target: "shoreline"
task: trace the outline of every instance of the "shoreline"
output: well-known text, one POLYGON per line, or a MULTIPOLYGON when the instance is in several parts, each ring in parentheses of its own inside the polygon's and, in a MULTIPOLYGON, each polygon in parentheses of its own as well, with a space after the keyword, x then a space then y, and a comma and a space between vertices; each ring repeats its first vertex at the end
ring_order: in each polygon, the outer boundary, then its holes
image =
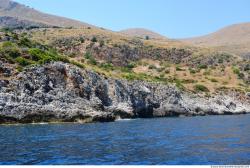
POLYGON ((13 126, 30 125, 48 125, 65 124, 89 124, 102 123, 117 122, 130 121, 142 119, 151 119, 168 118, 185 118, 198 117, 215 116, 231 116, 246 115, 250 115, 250 113, 239 113, 235 114, 236 113, 232 114, 217 114, 209 115, 211 114, 203 115, 197 115, 189 116, 191 115, 173 116, 158 117, 144 118, 132 118, 116 119, 112 121, 103 121, 105 122, 98 121, 88 122, 76 121, 68 122, 62 121, 44 122, 39 122, 23 123, 19 122, 13 123, 0 123, 0 126, 13 126))
POLYGON ((120 118, 127 119, 138 118, 174 117, 191 116, 218 115, 232 115, 250 113, 250 97, 233 91, 229 93, 221 92, 215 95, 208 97, 183 91, 174 85, 168 84, 150 83, 143 81, 133 81, 117 80, 105 77, 92 71, 81 69, 75 66, 65 63, 59 62, 55 62, 27 69, 25 72, 18 74, 18 78, 3 84, 0 89, 0 123, 17 124, 48 122, 51 123, 74 122, 79 123, 108 122, 112 122, 120 118))

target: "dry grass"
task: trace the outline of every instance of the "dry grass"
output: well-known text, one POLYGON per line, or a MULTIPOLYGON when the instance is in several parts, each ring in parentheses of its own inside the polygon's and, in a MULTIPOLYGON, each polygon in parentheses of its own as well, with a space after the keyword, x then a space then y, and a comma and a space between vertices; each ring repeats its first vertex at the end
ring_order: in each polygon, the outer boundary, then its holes
POLYGON ((196 46, 209 47, 215 47, 217 51, 225 51, 236 54, 241 56, 245 56, 247 53, 249 56, 250 50, 250 23, 243 23, 241 24, 237 24, 226 27, 218 31, 208 35, 195 38, 185 39, 181 40, 183 41, 196 46))
POLYGON ((123 43, 129 44, 129 41, 131 41, 135 39, 140 40, 144 45, 149 46, 165 48, 194 48, 190 45, 188 45, 179 41, 166 39, 167 40, 157 40, 153 39, 149 40, 145 40, 140 38, 136 38, 124 35, 120 33, 111 31, 105 29, 97 28, 90 28, 84 27, 86 28, 72 28, 74 29, 58 28, 59 29, 52 28, 40 29, 32 30, 31 33, 33 40, 40 41, 45 42, 43 43, 49 44, 57 39, 64 38, 73 37, 77 37, 82 36, 91 38, 93 36, 98 38, 98 37, 105 40, 109 42, 108 44, 112 45, 117 44, 125 44, 123 43))
MULTIPOLYGON (((195 91, 194 86, 198 84, 203 85, 208 88, 211 93, 215 93, 218 89, 222 88, 246 90, 249 86, 245 86, 243 80, 239 79, 237 75, 233 72, 231 63, 225 65, 224 71, 221 64, 214 69, 209 68, 207 69, 195 69, 196 73, 192 73, 189 66, 184 64, 177 65, 164 62, 157 60, 146 59, 142 59, 138 62, 136 62, 136 66, 131 73, 138 74, 145 74, 153 78, 158 77, 166 79, 171 82, 180 82, 186 89, 191 91, 195 91)), ((86 38, 96 37, 97 38, 103 39, 106 41, 105 45, 124 44, 130 44, 129 42, 135 39, 118 33, 98 28, 84 28, 70 29, 60 28, 58 29, 44 29, 32 30, 31 34, 33 39, 37 41, 42 41, 47 44, 49 44, 57 39, 71 37, 78 37, 82 36, 86 38)), ((191 48, 194 53, 192 56, 195 60, 195 57, 201 57, 201 55, 209 57, 211 53, 215 52, 218 48, 210 47, 193 47, 181 42, 173 40, 147 40, 139 39, 144 45, 149 46, 167 48, 191 48)), ((115 78, 121 78, 127 73, 118 68, 114 68, 114 70, 107 71, 97 66, 90 65, 84 61, 83 63, 87 69, 93 70, 104 75, 109 76, 115 78)), ((70 58, 78 62, 82 62, 83 57, 70 58)), ((238 56, 236 59, 240 60, 238 56)), ((96 60, 100 62, 101 64, 101 60, 96 60)))
POLYGON ((194 85, 199 84, 201 84, 205 86, 209 89, 212 94, 222 87, 224 87, 230 89, 240 89, 244 90, 248 88, 244 87, 244 83, 243 80, 239 79, 237 75, 233 72, 232 67, 233 66, 228 66, 224 68, 220 67, 219 66, 214 69, 210 68, 204 69, 195 69, 196 72, 194 73, 191 72, 189 67, 185 65, 179 65, 169 64, 165 63, 165 65, 161 65, 159 61, 150 60, 146 60, 144 59, 140 65, 139 65, 132 70, 136 73, 146 73, 153 76, 157 76, 161 75, 163 77, 170 79, 176 79, 182 82, 183 86, 187 89, 191 91, 194 91, 194 85), (150 65, 153 65, 157 68, 151 69, 149 68, 150 65))

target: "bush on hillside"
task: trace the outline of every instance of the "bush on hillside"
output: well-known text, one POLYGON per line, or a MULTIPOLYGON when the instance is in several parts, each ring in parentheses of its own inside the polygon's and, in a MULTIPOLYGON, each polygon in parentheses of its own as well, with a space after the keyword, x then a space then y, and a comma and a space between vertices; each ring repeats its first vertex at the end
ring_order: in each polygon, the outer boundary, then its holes
POLYGON ((22 57, 18 57, 15 59, 18 64, 22 66, 27 66, 33 63, 29 60, 22 57))
POLYGON ((16 44, 8 41, 7 41, 3 43, 0 49, 1 49, 1 53, 6 57, 15 58, 19 57, 21 54, 20 50, 16 44))
POLYGON ((206 86, 199 84, 198 84, 194 86, 195 91, 202 92, 209 92, 209 90, 206 86))
POLYGON ((94 36, 91 40, 91 42, 95 43, 96 41, 97 43, 97 38, 95 37, 94 36))
POLYGON ((207 69, 209 67, 207 65, 203 64, 202 64, 197 67, 200 69, 207 69))

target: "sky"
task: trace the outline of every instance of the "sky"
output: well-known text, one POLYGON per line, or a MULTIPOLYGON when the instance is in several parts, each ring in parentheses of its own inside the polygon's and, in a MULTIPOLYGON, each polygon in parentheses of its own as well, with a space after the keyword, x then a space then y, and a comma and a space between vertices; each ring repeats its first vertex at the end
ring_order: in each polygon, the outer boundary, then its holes
POLYGON ((97 26, 117 31, 129 28, 144 28, 149 29, 171 38, 186 38, 204 35, 216 31, 228 25, 245 22, 250 22, 250 0, 14 0, 16 1, 44 12, 78 20, 97 26))

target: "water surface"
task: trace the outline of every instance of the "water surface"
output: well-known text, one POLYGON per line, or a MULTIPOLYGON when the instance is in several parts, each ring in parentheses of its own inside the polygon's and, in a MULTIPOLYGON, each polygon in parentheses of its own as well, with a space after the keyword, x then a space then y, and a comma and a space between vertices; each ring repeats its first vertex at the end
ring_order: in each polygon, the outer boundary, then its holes
POLYGON ((165 164, 169 165, 178 164, 250 164, 250 115, 239 115, 237 116, 215 116, 195 117, 173 118, 144 119, 120 121, 111 123, 73 124, 22 125, 0 126, 0 164, 37 164, 41 165, 54 164, 78 164, 99 165, 128 164, 132 165, 165 164))

